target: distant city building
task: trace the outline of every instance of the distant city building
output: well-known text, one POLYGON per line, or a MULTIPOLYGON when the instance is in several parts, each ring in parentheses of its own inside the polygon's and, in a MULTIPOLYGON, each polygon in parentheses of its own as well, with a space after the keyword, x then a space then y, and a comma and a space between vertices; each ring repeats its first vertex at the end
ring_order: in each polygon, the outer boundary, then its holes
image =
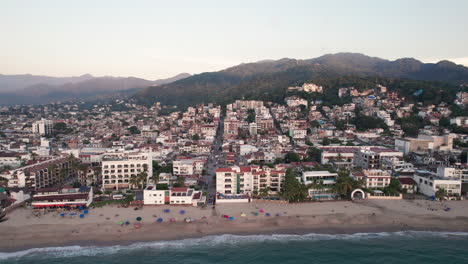
POLYGON ((48 136, 52 134, 53 124, 54 123, 50 120, 49 120, 42 118, 41 120, 33 122, 32 127, 32 132, 41 136, 48 136))

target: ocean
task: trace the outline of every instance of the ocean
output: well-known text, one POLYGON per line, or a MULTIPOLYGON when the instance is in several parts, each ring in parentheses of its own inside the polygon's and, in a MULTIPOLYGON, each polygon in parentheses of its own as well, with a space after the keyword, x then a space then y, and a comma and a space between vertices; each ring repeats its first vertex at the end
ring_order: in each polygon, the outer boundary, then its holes
POLYGON ((0 252, 0 263, 5 264, 21 263, 48 264, 60 263, 73 264, 91 264, 166 263, 173 264, 182 263, 186 264, 195 263, 199 264, 222 263, 265 263, 272 264, 279 263, 284 264, 295 263, 356 263, 363 264, 370 263, 374 264, 395 263, 468 263, 468 233, 404 231, 391 233, 369 233, 334 235, 315 234, 299 235, 254 235, 248 236, 224 235, 174 241, 163 241, 138 243, 126 246, 108 246, 104 247, 84 246, 75 246, 31 249, 17 252, 0 252))

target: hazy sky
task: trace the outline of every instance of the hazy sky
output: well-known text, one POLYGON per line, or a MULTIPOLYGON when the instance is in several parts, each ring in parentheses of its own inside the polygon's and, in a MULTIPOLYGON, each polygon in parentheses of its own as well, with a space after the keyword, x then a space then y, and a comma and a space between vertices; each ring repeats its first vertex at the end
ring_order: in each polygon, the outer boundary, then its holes
POLYGON ((468 65, 468 1, 391 0, 385 1, 370 0, 366 1, 351 0, 335 1, 290 0, 276 1, 234 0, 230 1, 218 0, 209 1, 199 0, 187 1, 167 0, 163 1, 113 0, 0 0, 0 74, 34 74, 58 76, 68 76, 89 73, 94 75, 135 76, 150 79, 164 78, 183 72, 195 73, 218 70, 244 62, 251 62, 266 59, 277 59, 286 57, 304 59, 317 57, 327 53, 346 52, 358 52, 387 59, 413 57, 427 62, 448 59, 468 65))

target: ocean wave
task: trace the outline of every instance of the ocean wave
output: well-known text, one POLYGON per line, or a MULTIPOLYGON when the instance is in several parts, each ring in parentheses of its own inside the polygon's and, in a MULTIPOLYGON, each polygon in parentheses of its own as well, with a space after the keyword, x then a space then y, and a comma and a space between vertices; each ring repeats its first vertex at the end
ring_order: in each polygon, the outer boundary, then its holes
POLYGON ((308 241, 331 240, 355 240, 374 239, 394 237, 420 238, 425 237, 451 237, 455 236, 468 237, 468 232, 442 232, 420 231, 400 231, 398 232, 361 233, 349 234, 319 234, 313 233, 301 235, 285 234, 259 235, 229 235, 229 234, 213 236, 209 236, 198 238, 168 241, 141 242, 128 245, 120 245, 97 247, 99 246, 74 246, 56 247, 34 248, 16 252, 0 252, 0 260, 28 258, 60 258, 84 256, 101 256, 127 253, 131 251, 146 249, 159 250, 178 250, 199 247, 211 247, 227 245, 237 245, 249 243, 270 242, 285 243, 295 241, 308 241))

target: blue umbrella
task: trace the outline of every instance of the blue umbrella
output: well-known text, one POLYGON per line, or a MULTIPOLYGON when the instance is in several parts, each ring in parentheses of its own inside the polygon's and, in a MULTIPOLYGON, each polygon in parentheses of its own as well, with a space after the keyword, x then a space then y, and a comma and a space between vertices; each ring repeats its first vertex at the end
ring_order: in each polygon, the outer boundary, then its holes
POLYGON ((73 216, 75 215, 75 213, 71 213, 68 215, 73 216))
POLYGON ((267 213, 264 215, 269 216, 270 216, 270 213, 267 213))
POLYGON ((157 221, 159 223, 163 222, 163 219, 162 218, 158 218, 157 221))
POLYGON ((64 217, 65 215, 65 213, 61 213, 60 216, 64 217))
POLYGON ((227 218, 230 220, 234 220, 235 218, 231 216, 232 217, 227 218))
POLYGON ((180 213, 181 214, 185 214, 185 210, 181 210, 180 213))
POLYGON ((84 208, 85 207, 81 206, 80 205, 79 210, 83 210, 84 208))
POLYGON ((83 218, 85 217, 85 214, 79 214, 81 215, 78 217, 83 218))
POLYGON ((131 222, 127 221, 126 220, 125 225, 129 225, 130 223, 131 222))
POLYGON ((165 208, 164 213, 169 213, 170 211, 170 209, 166 209, 165 208))
POLYGON ((84 214, 88 214, 89 211, 88 210, 84 210, 83 212, 84 214))

